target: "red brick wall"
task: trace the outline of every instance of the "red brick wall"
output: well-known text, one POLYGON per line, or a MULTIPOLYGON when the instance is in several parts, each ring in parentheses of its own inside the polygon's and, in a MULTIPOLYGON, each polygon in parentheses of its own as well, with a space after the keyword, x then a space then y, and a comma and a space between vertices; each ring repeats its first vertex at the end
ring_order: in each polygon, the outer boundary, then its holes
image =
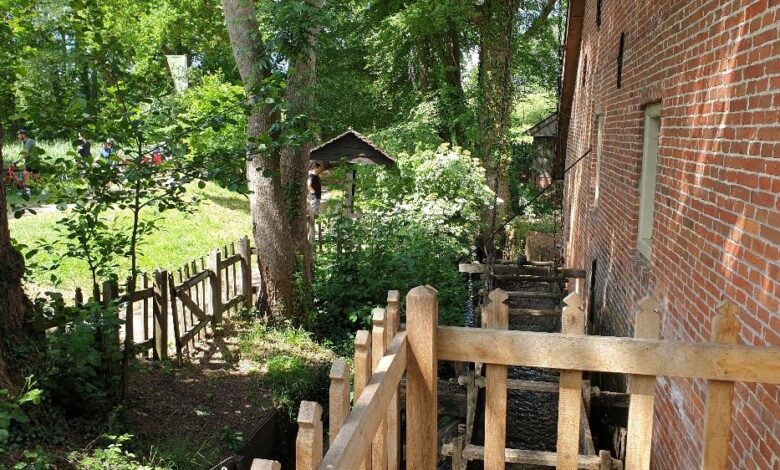
MULTIPOLYGON (((740 305, 740 340, 743 344, 780 346, 780 95, 780 1, 735 1, 603 0, 602 27, 596 29, 596 0, 588 0, 569 138, 567 167, 592 146, 594 151, 566 175, 566 224, 565 257, 568 266, 590 269, 593 258, 598 262, 594 293, 595 333, 630 336, 637 302, 643 295, 655 295, 662 304, 662 338, 692 341, 708 341, 717 302, 728 298, 740 305), (645 106, 661 101, 661 129, 651 262, 641 257, 636 246, 645 106), (596 116, 602 112, 605 123, 599 202, 593 207, 596 116), (626 33, 622 88, 616 87, 616 61, 621 31, 626 33), (587 74, 582 76, 586 56, 587 74)), ((658 382, 653 457, 654 469, 698 469, 703 429, 704 381, 660 378, 658 382)), ((736 387, 730 458, 733 468, 766 469, 780 467, 780 387, 738 383, 736 387)), ((580 286, 587 299, 591 279, 580 286)))

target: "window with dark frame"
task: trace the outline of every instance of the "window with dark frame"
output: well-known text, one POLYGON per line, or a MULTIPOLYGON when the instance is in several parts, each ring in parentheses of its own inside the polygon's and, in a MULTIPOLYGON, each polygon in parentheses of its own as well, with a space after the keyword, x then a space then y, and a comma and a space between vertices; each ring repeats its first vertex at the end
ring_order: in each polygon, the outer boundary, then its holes
POLYGON ((625 34, 623 31, 620 36, 619 49, 617 59, 617 88, 620 89, 622 82, 622 74, 624 54, 625 44, 625 34))

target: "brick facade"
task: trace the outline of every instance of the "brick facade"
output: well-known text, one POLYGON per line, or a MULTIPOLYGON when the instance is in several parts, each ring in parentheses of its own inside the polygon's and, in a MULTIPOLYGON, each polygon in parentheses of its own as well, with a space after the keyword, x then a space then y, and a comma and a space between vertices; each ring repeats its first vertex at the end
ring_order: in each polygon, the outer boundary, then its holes
MULTIPOLYGON (((592 146, 593 152, 570 170, 565 179, 565 257, 567 266, 590 269, 595 258, 597 275, 578 286, 586 299, 592 299, 591 333, 630 337, 637 302, 645 295, 653 295, 661 302, 662 338, 689 341, 708 341, 717 302, 727 298, 740 305, 740 343, 780 346, 780 82, 780 1, 746 1, 602 0, 602 23, 596 27, 596 0, 587 0, 566 159, 567 168, 592 146), (651 258, 650 262, 636 249, 645 107, 661 102, 661 120, 651 258), (594 201, 597 119, 602 114, 604 122, 598 202, 594 201), (621 33, 626 33, 621 88, 617 87, 617 59, 621 33)), ((698 469, 701 450, 705 383, 701 381, 661 378, 657 382, 653 468, 662 469, 698 469)), ((730 458, 733 468, 758 469, 780 468, 780 387, 754 384, 736 384, 730 458)))

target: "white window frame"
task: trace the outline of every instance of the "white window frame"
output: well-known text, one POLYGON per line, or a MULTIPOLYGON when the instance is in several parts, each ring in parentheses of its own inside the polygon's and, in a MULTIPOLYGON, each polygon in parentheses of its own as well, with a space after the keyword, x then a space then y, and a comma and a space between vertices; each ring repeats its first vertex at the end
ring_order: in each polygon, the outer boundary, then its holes
POLYGON ((652 241, 656 187, 658 156, 660 144, 661 110, 661 103, 648 106, 645 111, 642 165, 639 189, 639 203, 637 249, 643 256, 649 260, 652 254, 652 241))
POLYGON ((596 156, 594 182, 594 199, 593 208, 597 207, 599 198, 600 190, 601 169, 603 150, 604 124, 604 114, 598 114, 596 123, 597 129, 596 156))

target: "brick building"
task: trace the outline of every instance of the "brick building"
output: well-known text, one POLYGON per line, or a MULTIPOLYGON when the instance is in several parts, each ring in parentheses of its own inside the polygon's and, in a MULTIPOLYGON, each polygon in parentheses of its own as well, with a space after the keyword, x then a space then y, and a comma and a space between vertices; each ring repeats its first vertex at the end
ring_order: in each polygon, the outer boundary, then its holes
MULTIPOLYGON (((615 0, 571 0, 561 113, 561 135, 566 167, 574 165, 565 177, 565 261, 568 266, 589 269, 588 279, 577 287, 588 301, 590 333, 630 337, 637 303, 645 295, 654 295, 661 303, 661 338, 688 341, 709 341, 716 304, 727 298, 739 305, 740 340, 743 344, 780 346, 780 29, 780 3, 776 0, 619 1, 615 0), (575 163, 588 149, 593 149, 581 162, 575 163)), ((656 392, 653 467, 659 469, 699 469, 705 393, 705 381, 658 378, 656 392)), ((780 387, 754 384, 736 384, 730 455, 732 468, 759 469, 780 468, 780 387)), ((618 376, 610 381, 612 387, 626 387, 618 376)))

